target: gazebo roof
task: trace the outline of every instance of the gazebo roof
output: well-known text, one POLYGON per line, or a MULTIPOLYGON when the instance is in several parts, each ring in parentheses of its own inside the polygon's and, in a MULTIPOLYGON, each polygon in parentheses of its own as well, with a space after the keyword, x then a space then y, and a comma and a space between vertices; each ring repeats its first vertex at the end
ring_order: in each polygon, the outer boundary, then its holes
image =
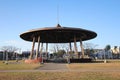
POLYGON ((60 27, 62 26, 58 24, 56 27, 50 27, 35 29, 30 30, 21 34, 20 35, 21 38, 27 41, 33 41, 33 37, 36 37, 35 41, 38 42, 38 38, 40 35, 40 42, 45 43, 65 43, 74 42, 74 37, 76 37, 76 41, 80 41, 80 39, 83 41, 95 38, 97 35, 95 32, 88 30, 80 28, 63 27, 60 27))

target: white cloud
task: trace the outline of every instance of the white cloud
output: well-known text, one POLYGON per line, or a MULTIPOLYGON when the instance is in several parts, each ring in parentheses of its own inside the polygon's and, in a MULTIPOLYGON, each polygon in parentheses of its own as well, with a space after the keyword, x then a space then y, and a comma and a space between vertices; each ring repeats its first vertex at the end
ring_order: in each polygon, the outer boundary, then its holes
POLYGON ((21 49, 22 51, 26 50, 30 50, 31 48, 32 43, 30 42, 25 41, 21 40, 9 40, 5 41, 1 41, 0 45, 1 44, 0 46, 2 47, 3 46, 14 46, 21 49))
POLYGON ((14 45, 18 44, 18 41, 14 40, 7 40, 9 41, 5 41, 4 43, 10 45, 14 45))

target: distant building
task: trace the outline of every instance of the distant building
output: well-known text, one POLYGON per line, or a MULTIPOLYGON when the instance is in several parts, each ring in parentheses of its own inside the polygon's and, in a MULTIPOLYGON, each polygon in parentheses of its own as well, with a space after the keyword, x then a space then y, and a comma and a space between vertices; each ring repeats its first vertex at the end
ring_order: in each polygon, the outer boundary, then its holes
POLYGON ((3 60, 3 51, 0 51, 0 60, 3 60))
POLYGON ((112 50, 113 58, 115 59, 118 58, 116 59, 120 58, 120 47, 118 48, 117 46, 113 46, 115 47, 110 50, 112 50))

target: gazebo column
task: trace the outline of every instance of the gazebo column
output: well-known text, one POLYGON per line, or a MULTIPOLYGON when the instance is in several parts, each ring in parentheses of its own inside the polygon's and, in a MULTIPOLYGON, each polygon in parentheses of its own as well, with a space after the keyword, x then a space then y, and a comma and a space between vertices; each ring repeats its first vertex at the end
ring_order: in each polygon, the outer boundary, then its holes
POLYGON ((70 53, 69 51, 69 57, 72 52, 72 50, 71 41, 69 44, 70 53))
POLYGON ((42 62, 40 63, 43 63, 43 56, 42 52, 43 48, 43 43, 41 43, 41 45, 40 56, 42 58, 42 62))
POLYGON ((68 62, 70 65, 70 55, 72 52, 71 42, 70 41, 69 46, 70 51, 68 53, 68 62))
POLYGON ((76 36, 74 36, 74 44, 75 52, 78 56, 78 51, 76 41, 76 36))
POLYGON ((33 37, 33 41, 32 48, 30 55, 30 59, 32 59, 34 51, 35 41, 35 37, 33 37))
POLYGON ((36 60, 38 57, 40 45, 40 35, 38 38, 38 46, 36 52, 36 60))
POLYGON ((48 43, 46 43, 46 56, 48 60, 48 43))
POLYGON ((80 45, 82 54, 82 58, 84 58, 84 50, 81 38, 80 40, 80 45))
POLYGON ((70 52, 72 52, 71 42, 70 41, 69 46, 70 52))

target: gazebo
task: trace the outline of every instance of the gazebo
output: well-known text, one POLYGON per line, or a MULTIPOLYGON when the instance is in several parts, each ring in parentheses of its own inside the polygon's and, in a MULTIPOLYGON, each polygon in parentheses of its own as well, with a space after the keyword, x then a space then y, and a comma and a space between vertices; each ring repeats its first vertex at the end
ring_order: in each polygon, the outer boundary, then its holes
POLYGON ((35 42, 39 43, 38 44, 38 46, 36 52, 36 59, 38 58, 38 54, 39 52, 42 53, 43 43, 46 43, 46 53, 48 50, 48 43, 69 43, 69 47, 70 51, 72 50, 71 47, 71 43, 74 42, 75 53, 78 53, 77 45, 76 42, 80 42, 80 46, 82 54, 82 58, 84 58, 84 51, 82 41, 89 40, 94 38, 98 35, 95 32, 88 30, 80 28, 64 27, 59 24, 58 23, 56 27, 49 27, 43 28, 33 29, 28 31, 21 34, 20 35, 21 38, 27 41, 29 41, 33 43, 32 48, 30 55, 30 59, 32 60, 34 51, 35 42), (41 48, 39 51, 40 45, 41 42, 41 48))

